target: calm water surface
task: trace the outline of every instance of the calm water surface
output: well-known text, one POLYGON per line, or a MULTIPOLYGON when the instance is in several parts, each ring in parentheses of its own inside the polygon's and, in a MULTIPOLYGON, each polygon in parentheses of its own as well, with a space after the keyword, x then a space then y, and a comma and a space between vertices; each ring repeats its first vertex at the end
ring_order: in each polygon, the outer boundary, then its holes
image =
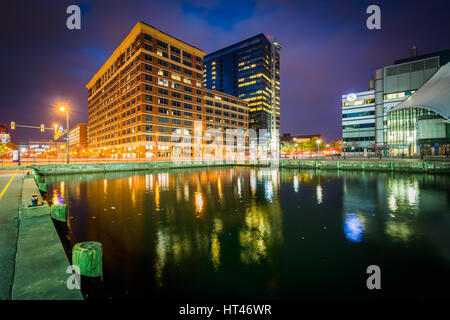
POLYGON ((450 177, 443 176, 348 172, 324 172, 269 169, 225 168, 206 170, 184 170, 68 175, 47 177, 50 198, 54 203, 69 203, 69 226, 77 242, 92 240, 101 242, 104 247, 104 283, 110 298, 212 298, 298 299, 369 298, 450 298, 450 177), (381 268, 381 291, 369 291, 366 286, 366 268, 373 263, 381 268))

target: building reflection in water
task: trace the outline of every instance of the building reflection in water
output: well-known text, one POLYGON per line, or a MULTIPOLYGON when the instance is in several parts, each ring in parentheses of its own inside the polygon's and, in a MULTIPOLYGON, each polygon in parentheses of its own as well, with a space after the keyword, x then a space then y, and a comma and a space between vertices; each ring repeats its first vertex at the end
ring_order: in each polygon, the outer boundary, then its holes
POLYGON ((299 192, 299 188, 300 182, 299 184, 299 179, 298 175, 294 175, 293 178, 293 187, 295 192, 297 193, 299 192))
POLYGON ((385 188, 388 199, 388 208, 389 215, 387 218, 385 231, 388 236, 395 241, 399 241, 406 242, 411 240, 414 236, 414 226, 417 220, 417 215, 421 204, 419 200, 419 184, 417 178, 413 177, 409 177, 408 179, 403 178, 387 180, 385 188))
POLYGON ((282 245, 282 216, 279 201, 279 196, 278 192, 280 181, 279 170, 269 170, 265 171, 261 170, 258 175, 258 179, 264 186, 264 194, 265 202, 258 201, 256 197, 250 198, 247 209, 245 213, 245 224, 241 229, 239 233, 239 240, 241 248, 241 259, 244 264, 261 263, 267 259, 271 250, 282 245))
MULTIPOLYGON (((174 265, 205 263, 197 257, 208 257, 210 267, 218 273, 227 261, 237 260, 246 265, 259 264, 276 260, 274 252, 282 247, 282 218, 278 192, 280 176, 278 170, 267 169, 253 170, 236 168, 223 170, 185 170, 147 174, 137 174, 132 177, 124 173, 96 175, 100 179, 87 181, 87 191, 78 196, 86 197, 87 212, 78 212, 79 215, 87 215, 87 219, 83 220, 79 217, 73 221, 75 232, 80 229, 78 241, 89 240, 97 240, 102 242, 107 249, 118 245, 127 252, 130 261, 139 261, 143 252, 152 251, 155 283, 160 287, 164 287, 174 265), (223 251, 224 242, 230 247, 239 249, 223 251), (106 196, 99 196, 99 190, 106 196), (243 201, 235 201, 238 197, 243 201)), ((105 266, 115 265, 120 255, 114 250, 105 253, 104 260, 105 266)), ((59 192, 54 192, 53 197, 55 202, 64 195, 63 182, 59 192)), ((80 182, 71 181, 71 187, 78 186, 80 182)), ((198 266, 199 270, 205 266, 198 266)))
POLYGON ((222 188, 221 179, 220 181, 220 177, 219 175, 217 179, 217 183, 218 195, 221 200, 223 197, 222 188))
POLYGON ((316 193, 317 203, 320 204, 322 203, 323 199, 323 193, 322 188, 320 184, 317 184, 316 189, 316 193))
POLYGON ((362 240, 363 233, 364 229, 364 225, 362 220, 357 214, 353 213, 348 213, 346 214, 345 215, 344 226, 344 230, 345 236, 349 241, 354 242, 361 242, 362 240))
MULTIPOLYGON (((359 242, 364 240, 364 234, 369 233, 374 237, 380 237, 380 233, 385 234, 392 242, 409 242, 415 239, 421 231, 417 229, 420 217, 427 212, 439 212, 438 206, 448 207, 448 203, 443 192, 433 187, 434 183, 426 184, 427 175, 404 175, 392 176, 388 174, 374 173, 366 173, 367 180, 363 181, 360 177, 353 173, 343 173, 343 194, 344 234, 349 241, 359 242)), ((442 179, 437 176, 432 179, 442 179)))
POLYGON ((201 216, 200 215, 203 211, 203 197, 201 192, 195 192, 194 196, 195 202, 194 201, 195 207, 195 212, 197 217, 201 216))
MULTIPOLYGON (((429 214, 439 216, 449 205, 446 194, 435 187, 436 182, 425 183, 425 177, 385 175, 367 172, 363 179, 359 172, 328 172, 321 177, 321 173, 293 170, 235 168, 231 169, 189 170, 174 170, 167 172, 137 173, 92 174, 48 178, 53 203, 67 202, 67 195, 77 190, 71 200, 71 227, 78 241, 96 240, 104 244, 104 263, 106 274, 125 287, 132 281, 141 282, 144 277, 136 275, 149 274, 158 290, 205 279, 221 279, 225 273, 249 278, 255 277, 253 284, 265 282, 271 288, 279 288, 280 261, 290 261, 292 253, 304 253, 296 267, 310 266, 314 258, 333 247, 338 256, 342 245, 382 241, 385 245, 391 241, 406 243, 413 239, 421 232, 418 227, 423 216, 429 214), (281 191, 290 191, 281 203, 281 191), (264 279, 259 278, 258 270, 262 270, 264 279), (322 244, 323 238, 333 243, 322 244), (325 220, 328 228, 323 230, 325 220), (316 237, 317 241, 307 242, 316 237)), ((292 279, 302 274, 289 274, 292 279)), ((145 286, 137 282, 136 286, 145 286)))

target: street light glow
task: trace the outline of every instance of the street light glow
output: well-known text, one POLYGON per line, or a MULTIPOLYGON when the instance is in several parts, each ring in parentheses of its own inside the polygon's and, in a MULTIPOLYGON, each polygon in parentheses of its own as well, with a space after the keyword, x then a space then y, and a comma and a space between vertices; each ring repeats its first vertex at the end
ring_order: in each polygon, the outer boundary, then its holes
POLYGON ((61 106, 60 105, 59 110, 63 112, 66 111, 66 107, 65 106, 61 106))

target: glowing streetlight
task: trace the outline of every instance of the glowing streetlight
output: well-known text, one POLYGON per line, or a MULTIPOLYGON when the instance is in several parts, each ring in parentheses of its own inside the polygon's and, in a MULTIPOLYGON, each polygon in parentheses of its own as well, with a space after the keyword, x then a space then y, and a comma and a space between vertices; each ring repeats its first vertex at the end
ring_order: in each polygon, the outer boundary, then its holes
POLYGON ((321 139, 319 139, 317 140, 318 148, 318 155, 320 153, 319 146, 320 148, 321 139))

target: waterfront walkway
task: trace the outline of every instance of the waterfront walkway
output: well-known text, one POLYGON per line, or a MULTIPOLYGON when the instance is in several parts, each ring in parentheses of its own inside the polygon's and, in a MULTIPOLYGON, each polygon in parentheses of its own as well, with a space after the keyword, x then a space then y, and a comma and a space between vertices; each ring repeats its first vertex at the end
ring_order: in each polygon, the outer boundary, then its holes
POLYGON ((0 300, 4 300, 11 299, 14 274, 18 234, 18 209, 21 202, 21 198, 23 179, 23 170, 18 169, 12 170, 4 170, 0 171, 0 300))

